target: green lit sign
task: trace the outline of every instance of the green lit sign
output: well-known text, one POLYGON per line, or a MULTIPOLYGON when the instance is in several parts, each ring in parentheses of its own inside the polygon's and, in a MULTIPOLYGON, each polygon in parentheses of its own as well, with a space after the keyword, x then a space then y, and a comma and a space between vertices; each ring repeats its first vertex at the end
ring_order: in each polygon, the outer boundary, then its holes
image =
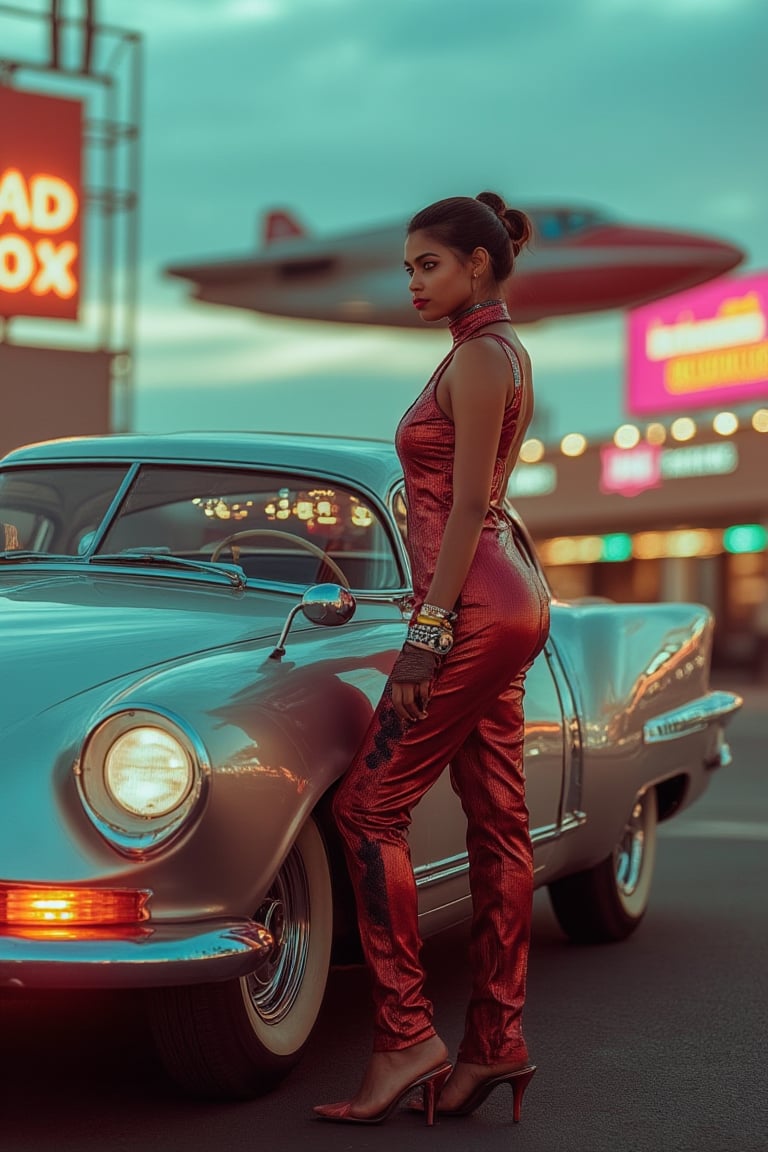
POLYGON ((540 463, 538 464, 522 464, 515 468, 510 478, 506 496, 513 500, 517 497, 523 497, 542 496, 554 492, 557 486, 557 470, 551 463, 540 463))
POLYGON ((615 533, 602 536, 602 549, 600 559, 605 562, 618 562, 630 559, 632 554, 632 539, 630 535, 625 533, 615 533))
POLYGON ((728 527, 723 533, 723 546, 727 552, 734 554, 759 552, 765 549, 768 542, 768 530, 761 524, 743 524, 728 527))

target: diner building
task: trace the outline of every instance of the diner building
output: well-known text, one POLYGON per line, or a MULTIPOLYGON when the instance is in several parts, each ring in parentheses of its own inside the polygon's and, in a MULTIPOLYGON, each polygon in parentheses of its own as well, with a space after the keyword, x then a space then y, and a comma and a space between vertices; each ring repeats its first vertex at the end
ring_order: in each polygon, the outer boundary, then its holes
POLYGON ((555 594, 560 598, 605 597, 619 601, 690 600, 706 604, 716 615, 714 664, 722 666, 750 665, 757 651, 756 633, 761 606, 768 596, 768 407, 755 407, 750 411, 658 420, 645 425, 625 424, 603 443, 592 443, 574 432, 552 447, 532 438, 525 443, 507 493, 532 534, 555 594))
POLYGON ((753 271, 743 275, 722 277, 690 291, 654 301, 628 312, 625 375, 625 410, 631 419, 598 442, 574 431, 549 447, 534 438, 525 443, 508 491, 535 539, 555 593, 564 599, 602 597, 622 601, 694 601, 706 604, 715 614, 714 665, 757 667, 762 661, 759 634, 768 630, 768 271, 753 271))

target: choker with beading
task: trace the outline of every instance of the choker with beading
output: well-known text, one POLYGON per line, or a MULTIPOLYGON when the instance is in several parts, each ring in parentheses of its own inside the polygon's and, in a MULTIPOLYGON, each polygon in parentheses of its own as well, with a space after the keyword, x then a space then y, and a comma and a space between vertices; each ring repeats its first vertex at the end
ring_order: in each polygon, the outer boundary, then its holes
POLYGON ((506 305, 503 300, 493 299, 476 304, 462 312, 449 322, 449 329, 455 343, 465 340, 478 329, 491 324, 505 321, 509 322, 510 318, 506 305))

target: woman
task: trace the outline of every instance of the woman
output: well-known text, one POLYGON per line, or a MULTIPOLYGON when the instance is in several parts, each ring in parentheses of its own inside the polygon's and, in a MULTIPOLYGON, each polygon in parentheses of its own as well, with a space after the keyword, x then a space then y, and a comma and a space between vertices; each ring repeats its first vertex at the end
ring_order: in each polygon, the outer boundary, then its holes
POLYGON ((416 604, 407 635, 365 739, 335 797, 334 812, 344 843, 357 899, 361 939, 372 977, 375 1018, 374 1050, 358 1092, 351 1100, 314 1109, 322 1119, 371 1123, 381 1122, 412 1089, 421 1087, 427 1123, 432 1123, 438 1096, 438 1114, 469 1115, 499 1083, 513 1087, 514 1118, 518 1119, 523 1092, 533 1074, 521 1028, 534 878, 522 764, 524 675, 546 639, 550 609, 543 585, 515 547, 501 504, 533 411, 530 362, 509 321, 501 289, 531 231, 528 218, 492 193, 441 200, 415 215, 408 227, 404 258, 414 305, 426 322, 448 318, 454 344, 396 430, 396 446, 404 469, 408 512, 408 542, 416 604), (432 1006, 424 996, 415 884, 407 842, 411 810, 450 762, 452 783, 466 812, 470 886, 473 903, 470 950, 473 987, 457 1063, 452 1070, 446 1047, 432 1025, 432 1006))

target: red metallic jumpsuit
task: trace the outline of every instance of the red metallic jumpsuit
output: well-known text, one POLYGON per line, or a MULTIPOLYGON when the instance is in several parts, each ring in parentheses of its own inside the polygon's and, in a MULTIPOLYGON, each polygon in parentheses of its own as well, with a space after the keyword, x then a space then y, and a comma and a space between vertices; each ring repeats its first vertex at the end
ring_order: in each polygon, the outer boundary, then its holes
MULTIPOLYGON (((544 644, 549 626, 549 601, 540 579, 514 546, 509 527, 496 508, 522 399, 521 369, 514 349, 499 334, 485 332, 506 349, 515 378, 516 392, 504 415, 486 522, 459 600, 453 647, 437 670, 426 718, 413 722, 400 719, 394 710, 388 682, 364 739, 336 795, 334 807, 356 893, 362 946, 372 974, 374 1009, 374 1051, 404 1049, 434 1035, 431 1003, 424 997, 415 883, 407 840, 411 810, 450 762, 451 780, 468 820, 467 842, 473 911, 470 940, 472 988, 459 1060, 483 1065, 527 1058, 521 1023, 525 989, 534 873, 523 774, 523 700, 525 672, 544 644)), ((453 424, 436 403, 436 387, 457 346, 484 326, 507 317, 503 306, 471 313, 452 328, 455 343, 397 429, 396 446, 404 469, 408 515, 408 543, 416 603, 423 603, 435 568, 445 524, 452 505, 453 424)))

